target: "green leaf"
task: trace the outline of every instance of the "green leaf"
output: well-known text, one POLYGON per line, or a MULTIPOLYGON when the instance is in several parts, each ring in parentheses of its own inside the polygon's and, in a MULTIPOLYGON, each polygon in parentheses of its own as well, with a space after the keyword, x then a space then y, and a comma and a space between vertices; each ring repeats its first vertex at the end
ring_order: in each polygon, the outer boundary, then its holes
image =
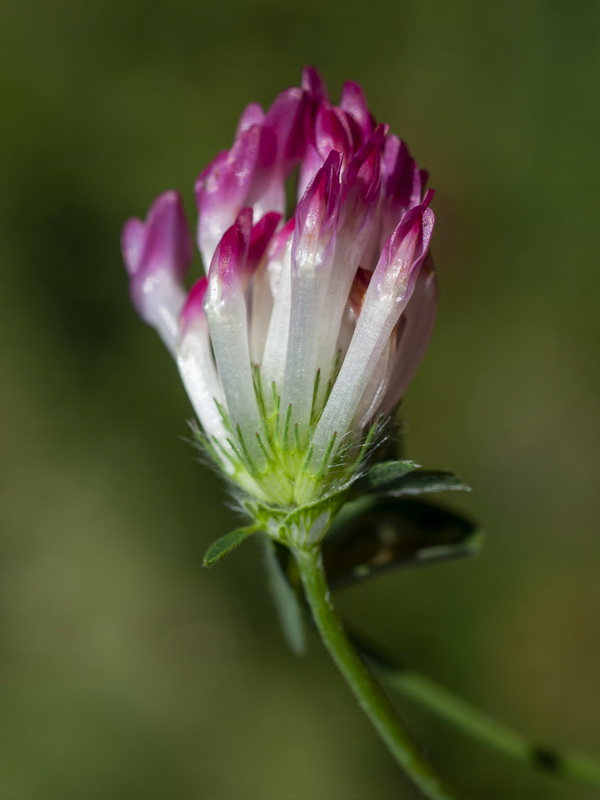
POLYGON ((287 547, 266 537, 266 562, 269 584, 276 607, 284 636, 292 651, 297 655, 302 655, 306 648, 306 641, 304 623, 304 612, 301 602, 301 586, 294 559, 287 547))
POLYGON ((420 470, 413 470, 404 475, 400 480, 393 494, 398 496, 415 495, 426 493, 434 493, 448 491, 471 491, 471 487, 464 483, 459 477, 448 471, 420 470))
POLYGON ((235 530, 223 536, 211 544, 204 557, 203 566, 208 567, 212 566, 228 555, 242 543, 247 538, 258 530, 256 527, 252 526, 235 530))
POLYGON ((360 480, 356 484, 357 493, 375 493, 386 492, 394 489, 404 477, 408 473, 415 470, 418 466, 415 462, 404 460, 400 461, 390 461, 378 463, 372 466, 360 480))
POLYGON ((428 564, 472 554, 477 551, 481 537, 477 533, 475 524, 461 515, 425 501, 379 495, 348 504, 341 512, 324 542, 324 562, 330 585, 335 588, 362 582, 384 572, 405 567, 428 564))
POLYGON ((470 491, 470 487, 463 483, 461 479, 452 473, 440 470, 436 471, 419 469, 417 464, 411 461, 389 461, 376 464, 356 483, 356 494, 393 494, 397 496, 414 495, 447 491, 470 491))

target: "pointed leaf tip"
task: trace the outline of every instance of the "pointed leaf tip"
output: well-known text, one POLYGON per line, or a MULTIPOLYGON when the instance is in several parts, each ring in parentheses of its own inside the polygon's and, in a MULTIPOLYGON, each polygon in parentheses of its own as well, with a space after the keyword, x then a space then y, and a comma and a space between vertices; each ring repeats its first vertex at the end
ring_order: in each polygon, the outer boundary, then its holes
POLYGON ((413 461, 389 461, 376 464, 369 469, 356 485, 357 494, 387 494, 397 496, 403 496, 450 491, 471 491, 471 487, 466 484, 457 476, 449 471, 441 470, 428 470, 422 469, 413 461))
POLYGON ((463 482, 459 477, 449 471, 439 470, 414 470, 405 474, 391 492, 400 496, 413 495, 411 496, 429 493, 436 493, 448 491, 471 491, 471 487, 463 482))
POLYGON ((247 527, 235 530, 221 537, 211 544, 205 554, 203 561, 203 567, 211 567, 232 552, 247 538, 258 530, 256 527, 247 527))

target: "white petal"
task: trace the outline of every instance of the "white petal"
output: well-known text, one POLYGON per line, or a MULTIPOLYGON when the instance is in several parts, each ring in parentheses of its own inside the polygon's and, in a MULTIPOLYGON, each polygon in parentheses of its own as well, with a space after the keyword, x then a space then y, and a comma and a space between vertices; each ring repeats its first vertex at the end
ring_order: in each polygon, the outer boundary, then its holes
POLYGON ((353 426, 358 430, 362 430, 369 422, 373 421, 388 385, 389 380, 390 364, 394 350, 392 340, 390 340, 381 355, 360 401, 357 412, 353 421, 353 426))
POLYGON ((333 435, 336 434, 336 442, 340 443, 349 429, 359 407, 360 402, 379 364, 379 360, 388 343, 392 330, 410 297, 408 291, 397 297, 390 293, 381 294, 375 281, 371 281, 365 297, 363 305, 351 343, 323 413, 317 425, 313 440, 314 450, 311 462, 312 466, 320 464, 326 452, 333 435))
POLYGON ((179 319, 186 297, 183 287, 169 274, 165 272, 149 276, 144 282, 142 289, 144 319, 156 329, 165 344, 172 354, 175 354, 176 345, 179 333, 179 319))
POLYGON ((256 398, 249 354, 246 302, 239 282, 224 288, 216 276, 210 280, 205 310, 211 338, 228 411, 234 430, 239 426, 246 447, 255 466, 262 467, 265 462, 264 455, 256 436, 263 432, 256 398))
POLYGON ((270 285, 268 271, 262 267, 254 276, 251 285, 250 343, 250 350, 252 361, 257 364, 261 363, 263 359, 268 332, 274 304, 274 300, 270 285))
POLYGON ((216 402, 224 405, 224 398, 211 350, 207 320, 203 317, 194 320, 188 324, 177 347, 177 363, 186 390, 205 433, 210 439, 215 440, 228 452, 229 448, 227 441, 228 435, 216 402))
POLYGON ((280 391, 282 385, 287 351, 291 302, 291 237, 279 258, 270 260, 268 267, 268 275, 272 292, 275 298, 263 354, 261 369, 263 385, 268 386, 275 382, 280 391))
POLYGON ((390 414, 398 404, 416 373, 430 340, 433 330, 436 316, 437 284, 435 275, 426 262, 421 269, 412 297, 402 317, 404 324, 393 359, 390 365, 390 380, 380 408, 382 414, 390 414))
POLYGON ((321 304, 318 320, 320 326, 317 361, 323 384, 329 380, 336 362, 339 341, 351 287, 359 265, 365 241, 363 237, 358 240, 349 236, 347 231, 345 235, 337 237, 334 261, 328 275, 327 285, 321 296, 321 304))
POLYGON ((323 265, 292 265, 291 288, 291 308, 281 408, 285 410, 291 405, 292 411, 291 424, 298 424, 300 433, 304 433, 308 429, 317 365, 318 344, 320 331, 324 326, 322 305, 327 276, 323 274, 323 265))

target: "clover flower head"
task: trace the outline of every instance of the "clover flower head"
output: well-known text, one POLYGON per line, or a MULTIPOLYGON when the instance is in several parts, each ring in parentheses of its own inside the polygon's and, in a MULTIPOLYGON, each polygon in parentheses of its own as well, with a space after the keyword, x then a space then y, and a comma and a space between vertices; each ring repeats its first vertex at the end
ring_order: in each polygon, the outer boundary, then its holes
POLYGON ((275 536, 316 542, 323 534, 357 474, 375 427, 395 410, 418 366, 432 331, 436 307, 436 283, 428 252, 434 221, 426 173, 419 169, 403 141, 373 119, 359 84, 349 82, 343 85, 339 106, 331 103, 318 72, 306 67, 301 86, 280 93, 268 111, 253 103, 243 111, 231 148, 218 154, 200 175, 194 188, 198 210, 197 242, 206 273, 187 291, 183 284, 192 258, 191 238, 179 194, 168 191, 155 201, 145 221, 130 219, 124 227, 122 243, 134 304, 144 320, 155 327, 173 355, 202 429, 201 440, 223 472, 241 491, 245 508, 275 536), (294 182, 297 188, 291 212, 287 207, 294 182))

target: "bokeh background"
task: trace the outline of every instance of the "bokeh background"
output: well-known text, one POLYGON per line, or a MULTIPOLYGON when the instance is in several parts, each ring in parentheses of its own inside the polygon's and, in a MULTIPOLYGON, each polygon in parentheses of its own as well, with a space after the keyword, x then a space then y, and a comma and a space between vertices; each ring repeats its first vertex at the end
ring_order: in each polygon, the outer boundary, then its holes
MULTIPOLYGON (((392 575, 339 596, 341 608, 410 664, 536 738, 600 755, 600 542, 597 480, 598 426, 599 166, 600 4, 549 0, 386 2, 174 2, 5 0, 0 7, 2 121, 0 352, 1 543, 0 562, 0 797, 5 800, 377 800, 416 798, 329 664, 316 639, 302 660, 287 651, 265 585, 260 547, 253 542, 212 572, 200 569, 205 546, 237 523, 219 479, 197 463, 186 440, 191 412, 172 363, 153 331, 141 324, 131 309, 117 242, 124 217, 144 214, 154 196, 167 188, 182 189, 191 212, 193 180, 205 163, 230 142, 240 109, 252 99, 267 105, 278 91, 297 82, 304 62, 320 67, 334 94, 349 76, 364 84, 376 116, 389 121, 431 173, 437 219, 434 248, 441 286, 441 308, 431 350, 406 400, 406 453, 424 465, 454 469, 476 488, 472 495, 448 500, 479 518, 489 538, 479 558, 392 575)), ((403 714, 436 766, 469 796, 483 800, 585 800, 594 792, 538 776, 466 739, 407 702, 398 702, 403 714)))

